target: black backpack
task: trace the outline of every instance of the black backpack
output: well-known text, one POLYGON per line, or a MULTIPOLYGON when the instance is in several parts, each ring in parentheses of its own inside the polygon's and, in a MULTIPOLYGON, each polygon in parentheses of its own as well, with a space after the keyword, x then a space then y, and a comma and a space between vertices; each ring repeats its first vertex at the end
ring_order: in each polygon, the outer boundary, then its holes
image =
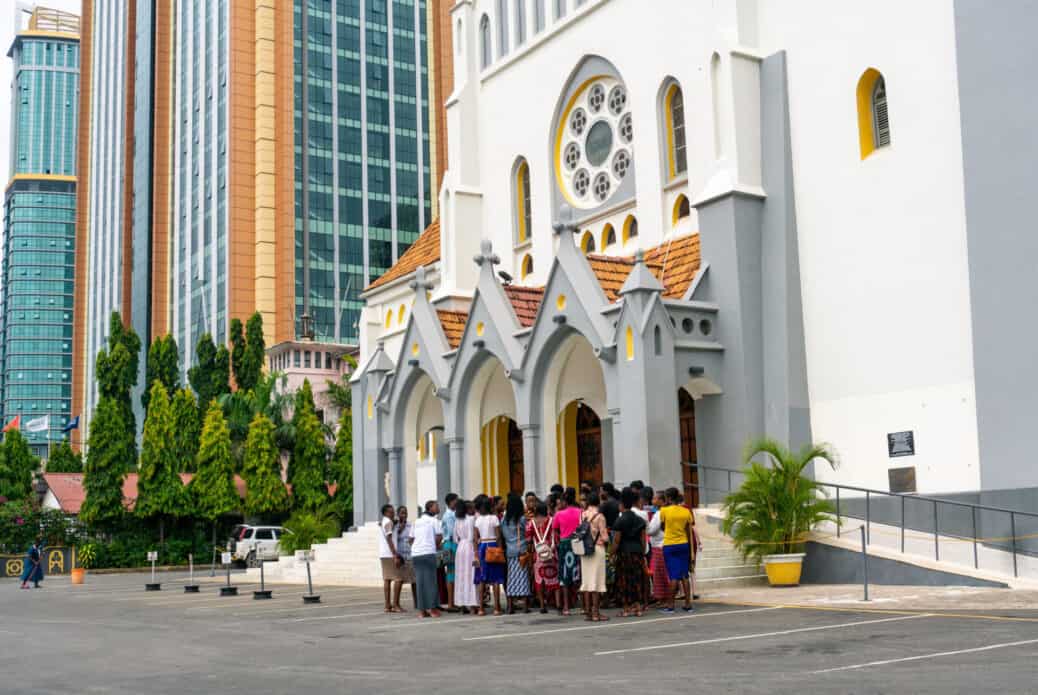
POLYGON ((571 538, 571 547, 575 555, 582 556, 592 556, 595 554, 598 537, 592 535, 590 522, 602 515, 598 513, 590 520, 584 520, 578 525, 571 538))

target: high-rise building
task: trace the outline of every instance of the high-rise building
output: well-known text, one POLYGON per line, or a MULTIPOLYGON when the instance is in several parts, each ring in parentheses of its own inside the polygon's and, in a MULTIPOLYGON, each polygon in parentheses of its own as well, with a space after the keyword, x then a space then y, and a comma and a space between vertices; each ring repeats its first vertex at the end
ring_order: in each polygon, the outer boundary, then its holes
POLYGON ((2 273, 4 298, 0 307, 0 420, 7 422, 20 415, 22 427, 36 455, 45 455, 49 442, 58 441, 71 413, 73 281, 74 277, 76 194, 76 148, 80 59, 80 17, 56 10, 19 8, 15 13, 16 26, 21 26, 7 55, 13 60, 10 177, 5 193, 2 273), (25 429, 28 422, 36 421, 32 432, 25 429))

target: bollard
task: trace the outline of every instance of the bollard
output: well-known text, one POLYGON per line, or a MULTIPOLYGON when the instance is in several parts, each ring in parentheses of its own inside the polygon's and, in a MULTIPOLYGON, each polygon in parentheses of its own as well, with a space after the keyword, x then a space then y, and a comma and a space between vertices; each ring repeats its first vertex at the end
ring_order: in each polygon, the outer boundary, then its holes
POLYGON ((145 588, 146 591, 161 591, 161 584, 156 582, 155 571, 156 573, 155 566, 157 559, 157 551, 148 551, 148 559, 151 563, 151 583, 146 583, 145 588))
POLYGON ((272 590, 265 590, 264 561, 262 558, 258 558, 260 566, 261 582, 260 590, 254 591, 254 600, 264 600, 272 598, 272 590))
POLYGON ((184 586, 184 593, 199 593, 199 585, 195 584, 193 578, 193 554, 189 554, 189 583, 184 586))
POLYGON ((866 535, 865 526, 860 527, 862 547, 863 573, 864 601, 869 602, 868 585, 868 557, 866 541, 866 535))
POLYGON ((307 581, 308 587, 308 594, 302 597, 304 604, 315 604, 320 603, 320 595, 315 595, 313 592, 309 552, 308 550, 306 558, 307 581))
POLYGON ((227 585, 220 587, 220 596, 238 596, 238 591, 237 587, 231 585, 231 553, 227 552, 224 552, 221 559, 226 567, 226 584, 227 585))

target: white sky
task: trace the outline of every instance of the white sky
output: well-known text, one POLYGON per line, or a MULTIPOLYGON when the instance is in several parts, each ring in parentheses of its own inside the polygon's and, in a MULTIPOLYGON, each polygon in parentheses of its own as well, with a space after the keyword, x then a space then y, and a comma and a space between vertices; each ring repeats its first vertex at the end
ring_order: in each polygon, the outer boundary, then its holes
POLYGON ((77 14, 81 13, 81 0, 42 0, 34 3, 27 0, 0 0, 0 186, 6 187, 9 180, 10 138, 11 85, 13 77, 12 71, 13 65, 7 54, 12 44, 16 28, 14 20, 17 16, 17 6, 35 5, 72 12, 77 14))

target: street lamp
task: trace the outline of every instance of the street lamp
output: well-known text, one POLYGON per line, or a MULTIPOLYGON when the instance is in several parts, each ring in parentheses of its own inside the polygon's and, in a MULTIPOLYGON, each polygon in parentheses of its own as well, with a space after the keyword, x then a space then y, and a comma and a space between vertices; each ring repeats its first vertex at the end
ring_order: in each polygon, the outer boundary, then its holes
POLYGON ((304 340, 314 340, 314 335, 313 320, 309 313, 303 313, 300 318, 300 337, 304 340))

